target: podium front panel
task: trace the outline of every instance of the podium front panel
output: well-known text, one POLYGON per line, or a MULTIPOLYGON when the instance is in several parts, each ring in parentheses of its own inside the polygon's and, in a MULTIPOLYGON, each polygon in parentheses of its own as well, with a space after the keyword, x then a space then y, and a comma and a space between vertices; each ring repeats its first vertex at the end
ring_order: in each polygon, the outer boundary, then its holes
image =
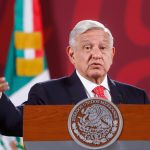
MULTIPOLYGON (((39 150, 37 149, 44 144, 44 148, 45 150, 47 146, 48 148, 53 150, 57 149, 59 150, 61 147, 61 150, 65 149, 74 150, 73 148, 80 150, 80 148, 84 150, 84 148, 78 147, 78 145, 74 142, 69 134, 68 129, 68 117, 70 112, 73 107, 72 105, 47 105, 41 106, 37 105, 39 106, 25 106, 24 109, 24 118, 23 133, 23 137, 27 150, 31 150, 28 148, 32 145, 33 149, 39 150)), ((150 105, 132 105, 126 104, 128 105, 117 105, 122 114, 124 123, 122 132, 117 142, 112 145, 113 146, 108 147, 109 149, 122 150, 128 149, 129 150, 135 150, 133 149, 140 150, 149 150, 150 148, 150 105)))

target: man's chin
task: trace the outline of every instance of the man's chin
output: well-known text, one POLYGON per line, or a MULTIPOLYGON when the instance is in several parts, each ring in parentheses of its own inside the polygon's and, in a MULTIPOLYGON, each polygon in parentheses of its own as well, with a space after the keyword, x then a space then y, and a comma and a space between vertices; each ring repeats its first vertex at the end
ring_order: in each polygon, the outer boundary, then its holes
POLYGON ((96 79, 102 78, 106 75, 102 72, 98 71, 95 71, 90 73, 91 78, 96 79))

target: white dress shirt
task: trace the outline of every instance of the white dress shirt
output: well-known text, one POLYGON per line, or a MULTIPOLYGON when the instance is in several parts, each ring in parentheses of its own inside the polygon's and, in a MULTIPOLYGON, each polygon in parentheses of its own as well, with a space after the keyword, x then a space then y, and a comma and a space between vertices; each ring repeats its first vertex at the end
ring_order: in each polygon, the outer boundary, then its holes
POLYGON ((84 86, 86 93, 89 99, 90 98, 91 98, 95 96, 93 92, 92 91, 95 87, 100 86, 106 87, 105 88, 105 92, 104 90, 105 94, 105 95, 110 102, 111 100, 110 89, 108 85, 108 81, 107 74, 101 84, 97 84, 88 80, 79 74, 80 73, 76 70, 77 75, 81 81, 84 86))

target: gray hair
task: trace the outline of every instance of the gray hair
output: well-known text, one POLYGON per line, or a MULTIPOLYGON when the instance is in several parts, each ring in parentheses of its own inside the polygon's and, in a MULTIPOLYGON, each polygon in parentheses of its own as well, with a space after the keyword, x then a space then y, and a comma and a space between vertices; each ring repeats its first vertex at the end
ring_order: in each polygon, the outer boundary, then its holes
POLYGON ((87 31, 87 30, 94 29, 99 29, 105 31, 110 37, 110 43, 112 47, 113 45, 113 37, 109 29, 107 28, 101 23, 97 21, 91 20, 83 20, 79 22, 78 22, 75 26, 70 33, 69 40, 69 44, 70 46, 74 46, 76 41, 76 37, 81 34, 87 31))

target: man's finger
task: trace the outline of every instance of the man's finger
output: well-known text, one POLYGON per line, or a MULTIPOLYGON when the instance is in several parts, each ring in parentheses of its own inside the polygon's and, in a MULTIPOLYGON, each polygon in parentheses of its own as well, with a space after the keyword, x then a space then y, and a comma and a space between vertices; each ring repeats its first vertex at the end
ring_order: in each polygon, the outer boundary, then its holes
POLYGON ((0 83, 6 82, 5 79, 5 77, 0 77, 0 83))
POLYGON ((9 88, 9 87, 7 82, 3 82, 5 83, 0 83, 0 92, 2 92, 10 89, 9 88))

